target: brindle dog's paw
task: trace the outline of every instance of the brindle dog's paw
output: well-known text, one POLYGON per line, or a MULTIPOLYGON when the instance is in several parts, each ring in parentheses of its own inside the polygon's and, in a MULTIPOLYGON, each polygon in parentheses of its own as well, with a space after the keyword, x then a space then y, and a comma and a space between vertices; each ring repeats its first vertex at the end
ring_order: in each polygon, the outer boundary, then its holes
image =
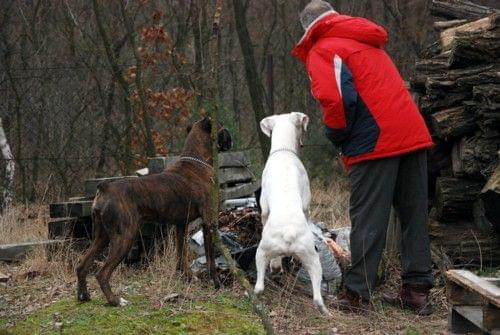
POLYGON ((90 294, 88 292, 84 291, 85 292, 78 292, 77 297, 79 302, 85 302, 90 301, 90 294))

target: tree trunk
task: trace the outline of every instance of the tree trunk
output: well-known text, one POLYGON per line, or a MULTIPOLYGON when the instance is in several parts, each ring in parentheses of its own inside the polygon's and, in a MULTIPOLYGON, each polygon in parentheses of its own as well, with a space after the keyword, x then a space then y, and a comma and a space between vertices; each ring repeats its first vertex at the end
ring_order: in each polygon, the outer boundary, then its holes
POLYGON ((266 158, 270 148, 270 143, 268 139, 260 130, 260 122, 265 116, 263 92, 263 88, 258 74, 257 67, 255 62, 253 45, 247 25, 245 7, 241 0, 233 0, 233 4, 236 27, 244 60, 246 79, 248 85, 257 129, 259 136, 259 140, 263 159, 266 158))
POLYGON ((220 25, 222 5, 222 0, 216 0, 215 12, 213 25, 212 40, 212 55, 213 59, 211 73, 211 85, 210 96, 213 102, 213 107, 211 111, 212 127, 211 133, 213 166, 214 172, 213 183, 211 195, 211 209, 210 232, 215 248, 226 258, 232 275, 236 278, 246 291, 256 313, 261 319, 267 334, 274 334, 274 330, 270 321, 267 310, 261 305, 254 294, 250 284, 241 270, 239 270, 230 252, 224 245, 218 232, 219 212, 219 168, 218 145, 218 117, 219 107, 217 89, 217 73, 219 70, 219 54, 220 48, 217 47, 217 43, 220 29, 220 25))
POLYGON ((4 178, 5 178, 4 184, 2 206, 2 211, 10 207, 12 203, 13 194, 12 189, 14 177, 15 169, 15 162, 9 145, 6 136, 3 126, 1 117, 0 120, 0 150, 2 154, 2 157, 6 162, 4 178))

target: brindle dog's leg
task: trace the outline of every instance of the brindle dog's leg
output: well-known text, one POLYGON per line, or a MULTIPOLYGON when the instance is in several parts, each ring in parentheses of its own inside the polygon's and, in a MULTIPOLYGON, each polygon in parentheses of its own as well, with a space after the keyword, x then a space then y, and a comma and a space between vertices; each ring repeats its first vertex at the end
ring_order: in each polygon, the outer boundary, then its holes
POLYGON ((109 242, 108 237, 106 233, 102 228, 100 220, 97 215, 93 215, 94 229, 94 235, 92 243, 83 256, 78 265, 76 270, 77 274, 78 282, 77 293, 77 297, 79 301, 86 301, 90 300, 90 295, 87 288, 87 283, 86 278, 93 263, 96 257, 104 248, 109 242))
MULTIPOLYGON (((207 260, 208 272, 209 276, 212 278, 215 288, 218 289, 220 288, 220 283, 216 269, 215 261, 215 257, 212 238, 212 232, 209 230, 212 224, 211 217, 211 210, 210 206, 203 206, 201 210, 203 222, 202 224, 203 228, 205 255, 207 260)), ((210 203, 209 201, 204 204, 210 203)), ((213 228, 217 230, 217 227, 213 228)))
POLYGON ((187 225, 181 224, 176 225, 177 251, 177 255, 178 261, 177 266, 177 270, 181 271, 182 274, 188 278, 186 279, 191 279, 191 275, 190 270, 188 264, 188 253, 186 249, 186 237, 187 225))
POLYGON ((111 241, 110 249, 108 258, 96 277, 107 300, 112 306, 123 306, 127 304, 127 301, 118 297, 112 292, 109 281, 113 271, 125 257, 131 248, 136 234, 137 229, 129 228, 127 232, 115 233, 109 237, 111 241))

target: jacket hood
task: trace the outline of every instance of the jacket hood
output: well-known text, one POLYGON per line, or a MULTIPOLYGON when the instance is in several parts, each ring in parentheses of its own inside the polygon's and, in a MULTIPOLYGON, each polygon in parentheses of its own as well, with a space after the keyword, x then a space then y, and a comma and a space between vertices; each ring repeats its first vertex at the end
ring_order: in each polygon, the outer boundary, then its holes
POLYGON ((310 25, 301 39, 292 51, 292 55, 305 63, 308 54, 310 50, 319 39, 331 37, 351 39, 378 48, 382 48, 387 41, 388 37, 387 33, 384 28, 364 18, 341 15, 334 11, 330 11, 323 14, 314 22, 310 25))

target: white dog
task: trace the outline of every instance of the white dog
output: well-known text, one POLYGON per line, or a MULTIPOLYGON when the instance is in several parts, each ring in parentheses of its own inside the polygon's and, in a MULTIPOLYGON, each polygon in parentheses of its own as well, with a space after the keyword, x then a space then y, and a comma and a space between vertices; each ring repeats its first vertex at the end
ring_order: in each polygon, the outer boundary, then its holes
POLYGON ((291 113, 267 117, 260 122, 261 129, 267 136, 271 137, 271 150, 262 175, 262 191, 260 201, 262 212, 262 222, 264 226, 261 239, 256 254, 257 280, 254 290, 255 294, 260 294, 264 289, 264 280, 266 268, 272 259, 272 268, 281 266, 281 256, 293 255, 297 257, 308 272, 312 283, 314 303, 322 313, 329 314, 322 299, 320 288, 322 277, 322 271, 319 256, 315 249, 315 239, 308 223, 307 216, 311 195, 308 175, 298 155, 309 120, 308 116, 302 113, 291 113))

